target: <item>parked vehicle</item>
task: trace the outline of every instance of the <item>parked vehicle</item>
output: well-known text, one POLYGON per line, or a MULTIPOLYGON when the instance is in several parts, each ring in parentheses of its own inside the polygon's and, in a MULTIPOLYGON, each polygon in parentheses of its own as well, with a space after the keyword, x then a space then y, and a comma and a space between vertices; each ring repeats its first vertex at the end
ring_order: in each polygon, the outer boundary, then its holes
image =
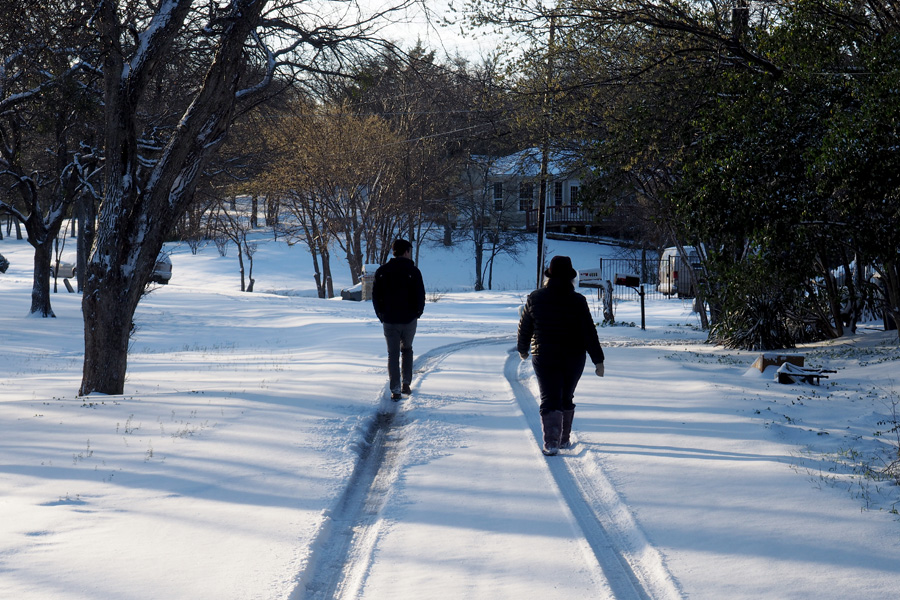
POLYGON ((51 277, 73 278, 75 276, 76 268, 75 264, 67 260, 60 260, 58 263, 58 273, 57 270, 57 261, 51 261, 50 272, 51 277))
POLYGON ((167 284, 171 278, 172 274, 172 264, 168 255, 161 255, 156 262, 150 277, 150 281, 160 284, 167 284))
POLYGON ((658 291, 667 295, 676 295, 683 298, 690 298, 695 297, 694 278, 688 273, 688 269, 699 270, 700 266, 699 254, 693 246, 684 246, 685 256, 680 255, 677 247, 666 248, 661 255, 659 266, 659 278, 658 291))
MULTIPOLYGON (((160 284, 166 284, 170 281, 172 274, 172 264, 170 258, 165 255, 161 255, 156 262, 149 281, 160 284)), ((56 271, 56 261, 53 261, 50 269, 52 277, 56 276, 64 278, 74 278, 76 273, 76 267, 74 262, 69 262, 75 258, 68 260, 59 260, 58 274, 56 271)))

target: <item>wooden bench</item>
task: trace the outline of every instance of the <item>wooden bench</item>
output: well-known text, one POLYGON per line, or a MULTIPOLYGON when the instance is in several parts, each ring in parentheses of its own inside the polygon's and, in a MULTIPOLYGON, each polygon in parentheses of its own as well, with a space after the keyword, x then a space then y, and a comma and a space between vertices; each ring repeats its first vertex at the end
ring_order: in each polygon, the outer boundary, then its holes
POLYGON ((777 369, 777 382, 784 384, 807 383, 819 386, 821 378, 829 378, 823 373, 834 373, 835 371, 831 370, 807 368, 808 367, 799 367, 789 362, 785 362, 777 369))

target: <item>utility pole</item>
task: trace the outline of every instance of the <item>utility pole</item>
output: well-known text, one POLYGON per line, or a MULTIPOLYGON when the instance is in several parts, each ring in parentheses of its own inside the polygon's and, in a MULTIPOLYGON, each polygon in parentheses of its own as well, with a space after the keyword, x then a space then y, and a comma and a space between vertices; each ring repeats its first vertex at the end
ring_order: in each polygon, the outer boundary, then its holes
POLYGON ((548 194, 548 170, 550 146, 550 131, 553 109, 553 95, 551 90, 553 78, 553 56, 555 39, 556 19, 556 14, 551 12, 550 23, 548 53, 546 69, 546 85, 543 99, 544 109, 542 116, 542 153, 540 171, 539 200, 537 231, 538 235, 537 244, 537 271, 536 290, 541 287, 544 268, 544 240, 546 232, 546 206, 548 194))

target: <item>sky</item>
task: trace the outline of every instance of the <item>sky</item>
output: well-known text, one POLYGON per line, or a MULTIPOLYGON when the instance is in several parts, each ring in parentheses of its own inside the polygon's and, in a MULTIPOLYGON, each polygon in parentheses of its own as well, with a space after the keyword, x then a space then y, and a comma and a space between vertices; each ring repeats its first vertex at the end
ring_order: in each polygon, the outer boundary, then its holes
MULTIPOLYGON (((408 11, 397 17, 398 23, 394 25, 389 25, 385 30, 386 37, 401 42, 405 48, 412 48, 418 39, 428 48, 436 50, 439 54, 451 56, 459 54, 475 62, 496 50, 501 36, 489 29, 475 29, 463 23, 462 15, 463 3, 457 0, 451 3, 426 1, 413 4, 408 11)), ((378 0, 373 0, 372 7, 390 6, 390 2, 385 3, 378 0)))
MULTIPOLYGON (((617 326, 597 328, 606 356, 606 375, 599 379, 588 365, 575 395, 574 447, 553 458, 541 455, 534 370, 513 351, 519 309, 533 286, 534 247, 497 265, 494 291, 473 292, 471 248, 425 244, 419 257, 429 299, 414 342, 416 358, 412 394, 398 403, 388 398, 384 336, 369 303, 317 299, 308 254, 260 230, 254 266, 255 292, 242 294, 234 247, 223 257, 211 243, 194 254, 187 245, 169 244, 174 277, 145 296, 138 308, 124 395, 77 397, 83 358, 83 329, 79 294, 53 294, 54 320, 29 317, 32 251, 25 241, 0 239, 0 251, 12 264, 0 280, 0 598, 25 600, 138 599, 474 599, 834 599, 895 597, 900 581, 899 487, 879 472, 897 455, 898 336, 869 323, 852 336, 795 349, 808 365, 834 370, 820 386, 776 384, 774 373, 750 367, 760 354, 709 346, 687 299, 652 297, 646 306, 647 328, 641 331, 636 301, 616 303, 617 326)), ((567 254, 579 270, 623 252, 609 245, 548 240, 548 255, 567 254)), ((335 287, 349 286, 349 271, 335 253, 335 287)), ((593 289, 583 290, 595 315, 601 314, 593 289)))

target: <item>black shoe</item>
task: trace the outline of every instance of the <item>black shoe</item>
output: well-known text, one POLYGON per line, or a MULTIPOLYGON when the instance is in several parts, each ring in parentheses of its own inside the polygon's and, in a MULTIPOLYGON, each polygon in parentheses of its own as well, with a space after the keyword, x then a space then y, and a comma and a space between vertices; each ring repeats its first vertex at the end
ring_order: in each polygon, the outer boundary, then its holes
POLYGON ((411 389, 409 384, 403 384, 401 391, 402 394, 409 395, 411 394, 411 389))
POLYGON ((401 400, 403 398, 402 397, 401 393, 393 392, 392 391, 391 398, 392 400, 397 401, 401 400))

